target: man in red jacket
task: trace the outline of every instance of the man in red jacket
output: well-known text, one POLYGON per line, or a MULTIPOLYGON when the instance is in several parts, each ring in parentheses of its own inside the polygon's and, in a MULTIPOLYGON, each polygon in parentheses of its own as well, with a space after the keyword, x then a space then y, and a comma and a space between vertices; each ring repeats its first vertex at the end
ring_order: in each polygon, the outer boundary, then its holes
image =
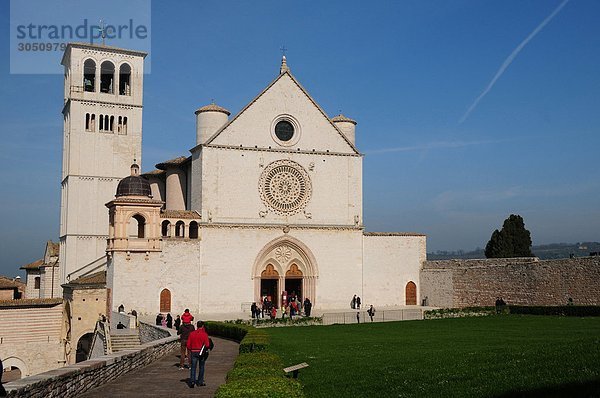
POLYGON ((181 319, 184 324, 186 323, 190 323, 193 321, 193 317, 189 311, 190 310, 186 308, 184 312, 181 316, 181 319))
POLYGON ((204 377, 205 362, 206 358, 204 354, 209 350, 210 343, 208 335, 204 327, 204 323, 202 321, 198 321, 196 330, 190 333, 187 342, 187 349, 189 350, 191 357, 190 378, 189 387, 194 389, 194 385, 201 386, 205 386, 204 377), (198 378, 196 380, 196 364, 200 365, 199 366, 198 378))

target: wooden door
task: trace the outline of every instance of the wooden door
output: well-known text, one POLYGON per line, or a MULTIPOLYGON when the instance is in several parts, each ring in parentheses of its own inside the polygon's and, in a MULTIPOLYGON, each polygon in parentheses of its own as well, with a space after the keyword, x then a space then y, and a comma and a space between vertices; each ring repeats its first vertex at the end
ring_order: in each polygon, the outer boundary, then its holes
POLYGON ((163 313, 167 313, 171 312, 171 294, 169 290, 167 289, 163 289, 160 294, 160 312, 163 313))
POLYGON ((417 303, 416 284, 411 281, 407 283, 405 290, 405 305, 416 305, 417 303))

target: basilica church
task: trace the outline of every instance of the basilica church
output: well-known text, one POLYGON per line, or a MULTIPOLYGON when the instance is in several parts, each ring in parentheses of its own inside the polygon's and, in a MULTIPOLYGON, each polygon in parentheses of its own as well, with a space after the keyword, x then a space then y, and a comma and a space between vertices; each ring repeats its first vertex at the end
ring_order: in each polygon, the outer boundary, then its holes
POLYGON ((366 232, 363 220, 362 169, 363 155, 355 144, 357 122, 341 114, 331 119, 294 76, 284 56, 271 81, 241 109, 233 117, 229 110, 213 103, 196 110, 196 145, 185 155, 156 164, 156 169, 142 173, 143 70, 146 53, 101 45, 69 43, 62 61, 65 68, 65 96, 60 248, 60 284, 105 271, 108 308, 114 311, 121 306, 142 314, 179 313, 186 307, 199 314, 238 313, 268 295, 279 307, 289 294, 312 300, 314 310, 348 309, 352 295, 359 295, 365 303, 380 307, 418 304, 420 270, 426 258, 426 238, 423 234, 395 232, 366 232))

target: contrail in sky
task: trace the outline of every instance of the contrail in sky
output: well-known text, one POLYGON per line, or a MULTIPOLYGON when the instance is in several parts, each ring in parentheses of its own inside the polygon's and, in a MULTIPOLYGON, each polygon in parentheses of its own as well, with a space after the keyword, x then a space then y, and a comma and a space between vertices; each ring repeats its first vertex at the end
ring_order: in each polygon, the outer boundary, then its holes
POLYGON ((500 67, 492 79, 480 95, 475 100, 462 117, 459 122, 460 125, 465 121, 483 98, 493 87, 497 80, 498 80, 520 52, 528 43, 532 39, 554 18, 569 1, 570 0, 563 0, 558 7, 537 26, 514 50, 505 60, 500 67))

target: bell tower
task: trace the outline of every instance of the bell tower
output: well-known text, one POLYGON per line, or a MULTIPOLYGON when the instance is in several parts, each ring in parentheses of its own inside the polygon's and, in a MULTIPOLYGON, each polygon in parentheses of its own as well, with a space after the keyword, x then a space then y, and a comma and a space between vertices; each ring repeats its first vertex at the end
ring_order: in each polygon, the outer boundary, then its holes
POLYGON ((105 253, 109 230, 105 204, 113 198, 118 182, 124 175, 128 175, 132 159, 136 158, 141 162, 144 59, 148 53, 108 46, 79 43, 68 43, 62 61, 64 67, 63 148, 63 158, 61 182, 60 251, 60 278, 61 284, 106 267, 105 253))

